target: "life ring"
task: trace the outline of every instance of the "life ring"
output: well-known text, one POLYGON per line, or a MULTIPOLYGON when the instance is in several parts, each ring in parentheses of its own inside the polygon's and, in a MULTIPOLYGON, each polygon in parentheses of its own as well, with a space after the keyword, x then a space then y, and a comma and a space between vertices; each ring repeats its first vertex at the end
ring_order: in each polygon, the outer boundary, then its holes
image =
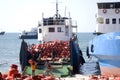
POLYGON ((103 9, 103 13, 107 13, 107 10, 105 9, 103 9))
POLYGON ((115 9, 115 13, 118 14, 120 11, 119 9, 115 9))

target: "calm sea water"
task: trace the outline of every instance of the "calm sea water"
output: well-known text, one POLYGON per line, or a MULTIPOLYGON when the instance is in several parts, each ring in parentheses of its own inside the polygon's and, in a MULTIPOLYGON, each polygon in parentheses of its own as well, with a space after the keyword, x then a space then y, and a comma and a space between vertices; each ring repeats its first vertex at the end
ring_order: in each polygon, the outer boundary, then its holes
MULTIPOLYGON (((11 64, 17 64, 19 68, 20 72, 21 70, 20 71, 19 59, 19 55, 21 43, 22 40, 17 37, 19 37, 19 33, 7 33, 4 35, 0 35, 0 72, 5 73, 8 71, 11 64)), ((86 56, 86 47, 88 44, 89 40, 90 40, 95 37, 92 33, 78 33, 79 44, 82 51, 85 59, 86 61, 86 62, 81 68, 82 75, 83 74, 98 74, 99 72, 100 71, 96 69, 96 62, 93 58, 93 60, 89 60, 86 56)), ((25 40, 26 42, 30 44, 34 43, 38 43, 37 39, 32 39, 30 40, 25 40)))

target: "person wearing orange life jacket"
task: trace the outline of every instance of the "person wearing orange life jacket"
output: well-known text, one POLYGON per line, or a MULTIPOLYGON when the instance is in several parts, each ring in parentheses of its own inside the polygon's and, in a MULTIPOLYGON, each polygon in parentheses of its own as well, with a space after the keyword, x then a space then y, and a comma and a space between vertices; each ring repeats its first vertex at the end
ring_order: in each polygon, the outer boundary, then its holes
POLYGON ((35 71, 37 64, 36 62, 31 59, 30 58, 29 62, 31 66, 32 74, 32 76, 35 76, 35 71))

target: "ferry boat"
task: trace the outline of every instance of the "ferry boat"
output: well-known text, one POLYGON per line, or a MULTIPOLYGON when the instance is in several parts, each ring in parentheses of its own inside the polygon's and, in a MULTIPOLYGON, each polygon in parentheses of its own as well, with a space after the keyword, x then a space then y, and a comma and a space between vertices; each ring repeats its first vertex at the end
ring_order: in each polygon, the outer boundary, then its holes
POLYGON ((25 30, 21 33, 19 35, 19 39, 37 39, 37 28, 32 28, 31 31, 25 31, 25 30))
POLYGON ((98 11, 97 15, 96 16, 97 25, 96 30, 96 34, 97 36, 92 39, 89 43, 89 47, 87 47, 87 53, 89 56, 89 54, 94 56, 98 59, 101 71, 101 74, 107 74, 120 75, 120 63, 119 65, 120 59, 120 48, 119 50, 120 44, 120 5, 119 7, 120 3, 120 2, 99 2, 101 3, 97 3, 98 11))
POLYGON ((66 77, 71 76, 75 74, 79 74, 80 65, 84 64, 85 62, 84 57, 83 59, 82 53, 79 46, 77 36, 77 24, 73 25, 72 23, 73 21, 71 17, 62 17, 58 12, 58 2, 56 2, 56 14, 52 17, 46 18, 42 17, 42 21, 41 24, 38 24, 38 40, 41 42, 38 44, 34 44, 29 47, 28 47, 27 43, 23 40, 21 44, 20 55, 20 61, 21 69, 24 75, 25 74, 31 75, 32 74, 31 70, 30 65, 33 61, 37 62, 37 66, 35 71, 35 75, 41 74, 46 75, 47 72, 46 71, 48 71, 46 66, 46 62, 48 65, 48 63, 52 66, 52 70, 49 72, 47 73, 50 73, 50 75, 54 75, 56 77, 66 77), (75 28, 76 30, 73 34, 73 30, 75 28))

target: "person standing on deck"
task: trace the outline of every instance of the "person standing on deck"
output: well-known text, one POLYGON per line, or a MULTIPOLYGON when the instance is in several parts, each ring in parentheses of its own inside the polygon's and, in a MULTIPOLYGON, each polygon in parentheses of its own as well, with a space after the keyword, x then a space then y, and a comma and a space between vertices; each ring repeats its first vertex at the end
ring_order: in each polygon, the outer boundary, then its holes
POLYGON ((35 71, 37 64, 36 62, 31 59, 30 58, 29 62, 31 66, 32 74, 32 76, 35 76, 35 71))
POLYGON ((45 62, 46 72, 45 70, 45 75, 48 75, 53 74, 51 72, 53 68, 51 64, 50 64, 48 60, 45 62))
POLYGON ((53 48, 52 53, 53 54, 51 54, 53 62, 54 62, 56 53, 53 48))

